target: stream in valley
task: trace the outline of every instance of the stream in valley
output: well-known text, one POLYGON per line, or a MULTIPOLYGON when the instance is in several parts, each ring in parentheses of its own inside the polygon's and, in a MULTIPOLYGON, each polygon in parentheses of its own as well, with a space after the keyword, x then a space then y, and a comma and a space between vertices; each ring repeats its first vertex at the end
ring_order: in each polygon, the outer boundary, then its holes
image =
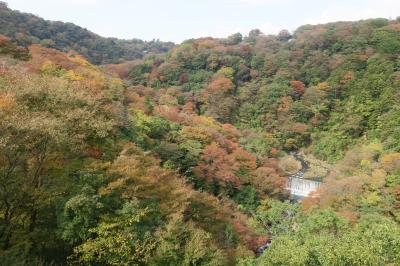
MULTIPOLYGON (((304 198, 309 196, 313 192, 314 192, 321 186, 322 182, 316 180, 322 180, 323 177, 319 176, 316 176, 311 179, 306 179, 305 174, 311 169, 310 165, 301 153, 292 153, 291 155, 297 160, 301 163, 301 169, 292 175, 288 176, 288 184, 287 188, 290 192, 290 195, 293 202, 296 202, 304 198)), ((267 249, 271 246, 272 243, 270 239, 263 245, 256 249, 256 254, 260 255, 267 249)))

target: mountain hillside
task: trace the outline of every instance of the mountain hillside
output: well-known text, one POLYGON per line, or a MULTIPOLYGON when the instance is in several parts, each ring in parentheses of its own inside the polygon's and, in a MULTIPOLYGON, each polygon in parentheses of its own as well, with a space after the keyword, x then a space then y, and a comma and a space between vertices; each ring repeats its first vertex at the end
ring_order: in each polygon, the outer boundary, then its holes
POLYGON ((156 52, 156 53, 168 51, 173 45, 173 43, 167 42, 163 42, 156 40, 147 42, 138 39, 126 40, 122 40, 114 38, 104 38, 88 30, 75 25, 71 23, 67 23, 56 21, 49 21, 28 13, 23 13, 9 9, 6 3, 0 1, 0 34, 6 35, 14 40, 20 45, 27 46, 33 44, 40 44, 45 47, 52 48, 67 52, 72 50, 84 56, 91 62, 95 64, 115 63, 140 58, 146 53, 156 52))
POLYGON ((292 33, 283 30, 277 35, 266 35, 256 29, 243 36, 238 33, 222 39, 210 38, 191 39, 160 53, 163 49, 137 57, 101 53, 124 41, 105 39, 69 24, 47 22, 36 17, 11 11, 2 4, 0 20, 2 24, 0 39, 0 260, 2 265, 227 265, 252 266, 279 265, 400 265, 400 20, 375 19, 302 26, 292 33), (292 189, 293 178, 305 184, 314 183, 313 191, 302 198, 292 189), (62 32, 59 27, 83 33, 72 53, 74 33, 63 43, 56 32, 62 32), (25 23, 28 17, 33 20, 42 25, 32 29, 25 23), (106 48, 95 45, 97 41, 114 43, 106 48), (99 66, 93 63, 116 63, 99 66))

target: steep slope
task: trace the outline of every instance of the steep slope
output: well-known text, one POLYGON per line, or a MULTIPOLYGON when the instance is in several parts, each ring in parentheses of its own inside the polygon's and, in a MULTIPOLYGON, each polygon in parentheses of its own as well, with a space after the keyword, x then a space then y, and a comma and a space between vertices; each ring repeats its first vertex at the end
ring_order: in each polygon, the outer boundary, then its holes
POLYGON ((73 54, 69 55, 37 45, 30 46, 28 58, 25 50, 2 37, 0 44, 0 158, 0 259, 4 265, 53 263, 64 264, 68 261, 73 264, 123 264, 127 265, 149 263, 160 265, 165 261, 180 263, 182 258, 188 261, 221 265, 232 264, 236 257, 251 253, 263 239, 248 226, 248 217, 237 210, 237 205, 227 199, 219 199, 208 193, 196 191, 175 171, 161 164, 156 153, 149 153, 143 144, 154 145, 163 137, 172 133, 174 125, 161 118, 149 117, 130 109, 122 80, 102 71, 100 67, 91 64, 82 57, 73 54))

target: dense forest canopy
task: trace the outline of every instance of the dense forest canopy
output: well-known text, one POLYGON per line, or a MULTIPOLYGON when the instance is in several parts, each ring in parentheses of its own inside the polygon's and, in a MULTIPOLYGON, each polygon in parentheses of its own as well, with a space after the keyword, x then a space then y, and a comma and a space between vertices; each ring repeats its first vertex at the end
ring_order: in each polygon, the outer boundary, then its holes
POLYGON ((34 16, 12 11, 2 4, 0 8, 0 145, 0 260, 2 265, 378 265, 399 265, 400 258, 400 20, 376 19, 302 26, 292 33, 284 29, 277 35, 265 35, 256 28, 243 37, 239 32, 223 39, 209 38, 192 39, 175 46, 159 42, 151 43, 105 39, 71 24, 46 21, 34 16), (303 178, 323 181, 318 190, 300 201, 295 201, 288 191, 288 177, 305 167, 291 154, 300 154, 306 158, 310 166, 303 178), (154 50, 144 55, 143 50, 154 50))
POLYGON ((115 38, 104 38, 88 30, 75 25, 72 23, 67 23, 56 21, 48 21, 34 15, 12 10, 8 8, 6 3, 0 1, 0 33, 10 37, 20 45, 25 46, 33 44, 39 44, 45 47, 57 49, 66 52, 72 50, 84 56, 91 62, 97 64, 114 63, 141 58, 144 54, 154 52, 158 53, 168 51, 174 44, 170 42, 162 42, 158 40, 148 41, 143 41, 138 39, 126 40, 122 40, 115 38))

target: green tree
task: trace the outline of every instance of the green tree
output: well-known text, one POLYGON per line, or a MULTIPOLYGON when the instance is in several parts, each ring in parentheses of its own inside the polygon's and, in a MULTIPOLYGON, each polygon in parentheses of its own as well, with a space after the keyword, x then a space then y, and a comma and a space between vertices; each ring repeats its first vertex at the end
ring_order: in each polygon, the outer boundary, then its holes
POLYGON ((221 250, 219 250, 213 242, 211 235, 203 230, 195 227, 191 222, 184 222, 182 216, 178 215, 173 217, 163 230, 159 232, 158 238, 159 243, 156 249, 155 254, 150 264, 153 265, 207 265, 211 266, 226 265, 226 259, 221 250))
POLYGON ((151 237, 150 232, 142 232, 141 228, 141 222, 148 213, 147 209, 142 209, 138 206, 138 202, 126 202, 122 209, 103 221, 96 227, 90 230, 93 236, 74 249, 74 254, 69 258, 73 263, 78 262, 84 265, 102 264, 105 265, 142 265, 147 263, 151 257, 151 253, 155 246, 155 240, 151 237))

